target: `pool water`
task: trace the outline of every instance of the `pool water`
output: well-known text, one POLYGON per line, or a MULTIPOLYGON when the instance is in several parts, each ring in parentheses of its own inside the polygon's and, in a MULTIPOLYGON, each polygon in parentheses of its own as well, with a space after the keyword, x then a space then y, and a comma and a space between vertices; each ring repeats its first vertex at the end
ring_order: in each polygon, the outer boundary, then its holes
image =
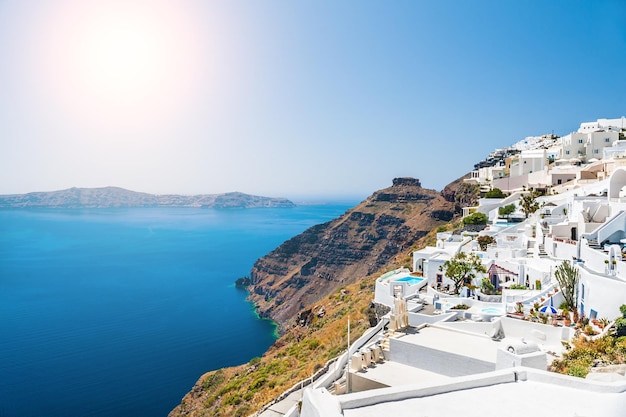
POLYGON ((394 280, 394 282, 406 282, 410 285, 416 285, 423 281, 425 279, 424 278, 408 276, 406 277, 405 277, 394 280))
POLYGON ((499 309, 492 307, 488 307, 490 308, 485 308, 481 310, 482 313, 491 314, 502 315, 505 313, 500 309, 499 309))

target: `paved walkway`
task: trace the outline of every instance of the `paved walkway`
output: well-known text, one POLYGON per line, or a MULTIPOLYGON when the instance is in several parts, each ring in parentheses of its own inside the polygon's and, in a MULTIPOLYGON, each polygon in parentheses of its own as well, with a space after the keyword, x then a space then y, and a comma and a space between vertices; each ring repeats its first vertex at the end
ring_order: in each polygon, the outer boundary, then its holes
POLYGON ((294 405, 298 403, 301 399, 301 390, 297 390, 286 397, 286 398, 279 402, 274 404, 269 408, 259 415, 259 417, 281 417, 294 405))

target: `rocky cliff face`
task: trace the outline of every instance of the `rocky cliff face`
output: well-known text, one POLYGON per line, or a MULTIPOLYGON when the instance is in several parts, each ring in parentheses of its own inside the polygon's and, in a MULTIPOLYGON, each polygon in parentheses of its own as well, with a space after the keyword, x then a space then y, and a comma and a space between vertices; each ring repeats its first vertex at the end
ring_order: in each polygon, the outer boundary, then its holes
POLYGON ((422 188, 419 180, 411 178, 395 178, 391 187, 376 192, 360 204, 333 221, 312 227, 301 234, 287 241, 273 251, 256 262, 251 272, 250 300, 255 303, 260 315, 277 321, 284 331, 287 322, 297 316, 298 311, 326 296, 341 286, 355 282, 388 266, 393 258, 408 251, 422 237, 434 228, 451 220, 460 210, 458 198, 464 198, 466 204, 474 191, 465 194, 460 179, 448 186, 445 193, 422 188))
POLYGON ((261 315, 272 318, 280 323, 283 334, 261 358, 246 365, 209 372, 202 377, 169 416, 178 417, 249 415, 299 381, 320 369, 328 358, 335 357, 345 349, 346 314, 353 319, 353 339, 366 329, 376 317, 376 306, 372 307, 373 277, 362 278, 396 266, 398 260, 407 261, 406 256, 414 246, 424 245, 424 239, 418 241, 434 228, 454 219, 463 205, 475 205, 478 192, 476 187, 465 184, 459 179, 450 184, 440 193, 422 188, 418 180, 410 178, 397 178, 391 187, 377 192, 360 204, 333 221, 313 227, 286 242, 275 250, 257 261, 251 273, 250 297, 256 304, 261 315))

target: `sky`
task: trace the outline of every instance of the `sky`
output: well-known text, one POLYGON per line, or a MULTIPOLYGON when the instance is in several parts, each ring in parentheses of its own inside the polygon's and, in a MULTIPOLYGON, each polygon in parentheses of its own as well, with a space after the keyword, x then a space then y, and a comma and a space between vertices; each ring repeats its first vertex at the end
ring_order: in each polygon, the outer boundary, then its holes
POLYGON ((0 0, 0 195, 81 187, 117 186, 150 193, 200 194, 237 191, 267 196, 294 198, 364 197, 391 184, 393 177, 418 177, 424 187, 438 190, 469 171, 493 149, 505 147, 527 137, 553 132, 561 136, 576 130, 582 122, 626 116, 626 1, 532 0, 288 1, 118 0, 0 0))

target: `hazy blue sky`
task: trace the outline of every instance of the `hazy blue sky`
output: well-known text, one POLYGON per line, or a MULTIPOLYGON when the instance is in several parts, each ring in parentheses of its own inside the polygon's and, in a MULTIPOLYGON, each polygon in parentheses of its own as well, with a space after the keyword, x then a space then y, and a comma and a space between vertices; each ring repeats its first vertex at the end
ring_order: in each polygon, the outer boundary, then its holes
POLYGON ((511 144, 527 136, 553 132, 563 135, 576 130, 581 122, 626 115, 626 1, 604 1, 483 1, 477 0, 433 1, 157 1, 72 1, 0 0, 0 194, 112 185, 154 193, 214 193, 234 191, 273 196, 364 196, 389 185, 395 176, 419 177, 425 187, 438 189, 468 171, 491 150, 511 144))

